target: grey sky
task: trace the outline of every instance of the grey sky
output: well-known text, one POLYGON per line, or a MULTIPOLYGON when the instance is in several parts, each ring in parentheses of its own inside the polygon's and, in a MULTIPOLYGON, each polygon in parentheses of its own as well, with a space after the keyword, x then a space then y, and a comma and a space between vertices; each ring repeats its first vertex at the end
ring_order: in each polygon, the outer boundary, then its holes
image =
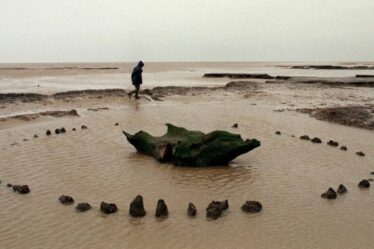
POLYGON ((74 62, 97 61, 136 61, 140 59, 147 61, 365 61, 374 60, 374 0, 181 0, 0 0, 0 62, 74 62))

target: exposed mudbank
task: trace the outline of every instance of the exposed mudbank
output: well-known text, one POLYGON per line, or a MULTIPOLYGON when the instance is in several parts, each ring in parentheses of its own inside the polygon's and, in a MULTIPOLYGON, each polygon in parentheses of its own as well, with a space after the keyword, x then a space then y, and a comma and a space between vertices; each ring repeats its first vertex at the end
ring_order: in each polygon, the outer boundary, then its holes
MULTIPOLYGON (((92 98, 117 97, 127 97, 127 91, 123 89, 100 89, 98 90, 85 90, 61 92, 50 95, 46 95, 30 93, 14 93, 0 94, 0 104, 19 102, 24 102, 24 103, 40 101, 47 100, 63 100, 77 98, 85 98, 83 97, 92 98)), ((259 85, 255 82, 247 81, 237 81, 235 82, 230 82, 224 86, 214 87, 182 87, 172 86, 160 87, 156 87, 152 89, 145 89, 140 91, 140 93, 145 95, 149 95, 152 99, 157 100, 168 95, 184 95, 191 94, 204 93, 209 91, 226 90, 236 90, 234 91, 249 89, 257 89, 259 85)))
POLYGON ((6 103, 12 103, 17 101, 21 102, 25 102, 25 103, 29 102, 40 101, 45 100, 48 96, 40 94, 30 93, 4 93, 6 94, 0 93, 0 102, 1 104, 6 103))
MULTIPOLYGON (((271 76, 267 74, 241 74, 219 73, 212 73, 208 74, 205 74, 204 77, 213 78, 220 78, 225 77, 230 78, 267 79, 266 83, 280 84, 287 83, 295 84, 299 83, 310 84, 320 84, 332 86, 345 86, 368 87, 374 87, 374 76, 366 75, 356 75, 356 77, 302 77, 280 76, 271 76)), ((116 97, 126 97, 128 92, 123 89, 99 89, 97 90, 84 90, 61 92, 50 95, 46 95, 31 93, 12 93, 0 94, 0 104, 12 103, 17 102, 22 102, 26 103, 47 100, 63 100, 77 98, 93 98, 116 97)), ((203 94, 215 91, 233 91, 238 92, 242 91, 255 90, 260 88, 261 83, 254 81, 234 81, 228 83, 224 86, 218 86, 212 87, 204 86, 196 87, 174 86, 156 87, 152 89, 145 89, 140 91, 141 94, 150 96, 154 100, 162 100, 163 97, 170 95, 190 95, 203 94)))
POLYGON ((127 92, 125 90, 121 89, 101 89, 99 90, 85 90, 73 91, 61 92, 54 94, 48 97, 50 97, 56 99, 77 98, 78 97, 88 97, 86 96, 93 97, 114 97, 119 96, 117 97, 122 97, 126 96, 127 92))
POLYGON ((374 70, 374 66, 366 66, 362 65, 358 66, 346 66, 328 65, 296 65, 298 66, 293 66, 290 68, 295 69, 310 69, 329 70, 374 70))
POLYGON ((91 111, 97 112, 100 111, 106 111, 110 109, 107 107, 99 107, 97 108, 90 108, 86 110, 91 111))
POLYGON ((51 116, 56 117, 73 116, 79 116, 78 112, 74 109, 73 109, 69 111, 52 111, 40 112, 39 114, 42 116, 51 116))
POLYGON ((208 73, 203 75, 203 77, 208 78, 221 78, 240 79, 272 79, 275 78, 267 74, 254 74, 236 73, 208 73))
POLYGON ((101 89, 99 90, 89 90, 73 91, 61 92, 51 95, 46 95, 30 93, 12 93, 0 94, 0 102, 1 104, 18 102, 22 102, 26 103, 47 100, 60 99, 64 100, 65 99, 83 97, 93 97, 100 98, 110 96, 108 97, 113 97, 117 96, 122 97, 126 96, 127 92, 122 89, 101 89))
POLYGON ((5 68, 0 68, 0 70, 117 70, 120 68, 118 67, 55 67, 37 68, 18 67, 7 67, 5 68))
POLYGON ((356 78, 374 78, 374 75, 356 75, 356 78))
POLYGON ((152 89, 145 89, 140 93, 148 95, 152 97, 152 99, 157 100, 168 95, 186 95, 203 94, 208 92, 221 91, 221 90, 230 91, 255 90, 259 88, 258 83, 250 81, 234 81, 228 83, 224 86, 210 87, 180 87, 174 86, 160 87, 156 87, 152 89))
POLYGON ((368 105, 366 106, 349 106, 341 107, 319 108, 314 108, 316 109, 311 108, 297 109, 298 112, 307 113, 311 116, 319 120, 322 120, 340 124, 343 125, 351 126, 370 130, 374 130, 374 105, 368 105))
POLYGON ((26 114, 11 116, 3 118, 0 118, 0 121, 7 121, 11 119, 26 121, 28 121, 36 119, 42 116, 62 117, 68 116, 77 117, 79 116, 78 112, 74 109, 73 109, 69 111, 48 111, 36 113, 28 114, 26 114))
POLYGON ((281 76, 277 76, 274 80, 266 81, 266 83, 293 83, 316 84, 321 84, 333 86, 346 86, 367 87, 374 87, 374 76, 373 78, 369 77, 337 77, 295 77, 281 76))
POLYGON ((266 83, 292 83, 321 84, 331 85, 334 86, 339 85, 344 86, 344 85, 348 86, 369 87, 374 87, 374 76, 366 75, 357 75, 354 77, 305 77, 301 76, 296 77, 286 76, 273 76, 266 74, 245 74, 239 73, 241 74, 235 73, 209 73, 204 75, 204 77, 209 78, 219 78, 242 79, 267 79, 266 83))

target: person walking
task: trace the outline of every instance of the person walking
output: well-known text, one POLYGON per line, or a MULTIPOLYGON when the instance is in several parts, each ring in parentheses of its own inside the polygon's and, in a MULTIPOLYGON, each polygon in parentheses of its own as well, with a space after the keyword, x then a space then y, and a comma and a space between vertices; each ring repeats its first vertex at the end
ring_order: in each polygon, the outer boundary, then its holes
POLYGON ((138 99, 139 99, 139 94, 140 86, 143 82, 142 81, 142 72, 143 72, 142 68, 144 67, 144 63, 141 61, 139 61, 138 65, 133 69, 131 77, 132 82, 133 86, 134 84, 135 90, 129 92, 128 95, 130 99, 135 92, 135 98, 138 99))

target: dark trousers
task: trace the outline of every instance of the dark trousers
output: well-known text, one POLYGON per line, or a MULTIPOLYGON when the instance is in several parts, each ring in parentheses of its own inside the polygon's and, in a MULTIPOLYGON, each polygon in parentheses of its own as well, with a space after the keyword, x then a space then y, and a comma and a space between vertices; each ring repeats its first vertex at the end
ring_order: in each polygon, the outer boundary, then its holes
POLYGON ((139 98, 139 94, 138 96, 140 88, 140 84, 136 84, 135 86, 134 84, 135 90, 131 91, 128 93, 129 97, 131 97, 135 92, 135 97, 138 98, 139 98))

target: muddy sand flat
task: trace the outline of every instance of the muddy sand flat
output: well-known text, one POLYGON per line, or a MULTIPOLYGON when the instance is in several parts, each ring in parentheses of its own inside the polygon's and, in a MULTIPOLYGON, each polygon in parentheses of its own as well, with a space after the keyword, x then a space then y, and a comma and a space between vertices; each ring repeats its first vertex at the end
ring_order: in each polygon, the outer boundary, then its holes
MULTIPOLYGON (((55 98, 41 90, 42 99, 33 101, 14 100, 0 103, 0 142, 0 196, 0 241, 4 248, 243 248, 249 245, 258 248, 368 248, 374 241, 372 234, 374 227, 373 194, 371 190, 362 190, 357 187, 359 181, 370 178, 370 172, 374 171, 374 133, 370 130, 318 120, 295 110, 305 108, 330 108, 352 106, 366 106, 374 104, 373 87, 333 87, 322 84, 265 83, 263 79, 226 86, 232 79, 216 82, 209 78, 207 85, 200 88, 159 88, 143 92, 141 100, 129 99, 125 94, 127 90, 80 93, 69 97, 55 98), (143 129, 154 135, 165 134, 165 123, 171 123, 191 129, 206 132, 218 129, 240 134, 244 137, 257 138, 263 143, 261 147, 232 161, 229 166, 191 169, 162 164, 149 157, 137 153, 122 134, 122 129, 132 133, 143 129), (211 201, 229 199, 230 207, 226 215, 215 221, 206 221, 205 208, 211 201), (141 219, 129 218, 128 211, 130 202, 138 194, 143 195, 147 216, 141 219), (73 206, 62 206, 57 199, 63 194, 72 195, 77 202, 89 202, 93 208, 85 213, 77 213, 73 206), (319 196, 330 187, 336 188, 343 183, 348 189, 348 193, 331 202, 319 196), (260 214, 246 214, 239 209, 248 200, 259 200, 264 207, 260 214), (169 217, 162 221, 155 219, 154 212, 159 198, 165 199, 169 209, 169 217), (120 211, 112 215, 104 215, 99 211, 101 201, 116 203, 120 211), (20 195, 5 187, 7 183, 30 185, 31 194, 20 195), (196 218, 188 218, 186 211, 189 202, 194 202, 198 212, 196 218), (298 138, 303 135, 320 138, 323 144, 315 144, 298 138), (347 152, 327 145, 330 139, 348 147, 347 152), (36 119, 18 118, 33 113, 40 115, 36 119), (67 133, 55 135, 54 130, 63 126, 67 133), (75 109, 78 115, 62 115, 61 111, 69 111, 75 109), (59 116, 41 115, 48 111, 58 111, 59 116), (365 151, 366 157, 356 156, 357 151, 365 151), (51 136, 45 135, 47 129, 53 131, 51 136), (231 128, 236 122, 239 128, 231 128), (89 129, 80 129, 85 124, 89 129)), ((214 68, 196 70, 215 72, 214 68)), ((281 75, 270 70, 271 75, 281 75)))

